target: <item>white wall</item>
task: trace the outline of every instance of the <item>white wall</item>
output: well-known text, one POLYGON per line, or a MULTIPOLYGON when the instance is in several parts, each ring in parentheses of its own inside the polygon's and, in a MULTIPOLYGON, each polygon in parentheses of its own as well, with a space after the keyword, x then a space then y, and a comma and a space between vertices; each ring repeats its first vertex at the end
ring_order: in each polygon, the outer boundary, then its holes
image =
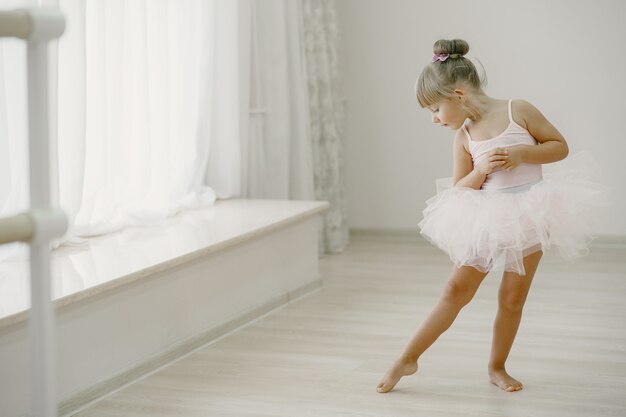
POLYGON ((469 57, 479 58, 488 74, 487 94, 497 98, 524 98, 539 108, 567 139, 572 153, 584 149, 589 150, 607 170, 607 182, 613 189, 613 206, 605 211, 606 225, 598 233, 610 235, 626 235, 626 194, 622 185, 626 175, 626 54, 624 50, 626 39, 626 2, 620 0, 608 1, 529 0, 522 2, 486 0, 441 0, 436 2, 409 0, 339 0, 339 16, 345 92, 348 101, 347 128, 347 189, 349 220, 352 228, 391 228, 416 230, 425 202, 435 192, 434 179, 451 175, 451 145, 454 132, 432 124, 429 112, 419 108, 414 97, 413 84, 420 71, 431 59, 433 42, 440 38, 464 38, 470 43, 469 57))

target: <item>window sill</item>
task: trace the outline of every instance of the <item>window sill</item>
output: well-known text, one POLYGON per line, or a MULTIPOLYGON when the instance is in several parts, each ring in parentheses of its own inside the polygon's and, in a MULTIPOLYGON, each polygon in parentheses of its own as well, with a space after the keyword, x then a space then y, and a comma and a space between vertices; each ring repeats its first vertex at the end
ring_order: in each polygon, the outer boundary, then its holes
MULTIPOLYGON (((54 251, 52 273, 53 299, 57 308, 74 303, 166 270, 246 242, 327 210, 328 203, 311 201, 245 200, 221 200, 211 206, 183 212, 167 220, 165 224, 157 226, 129 228, 112 234, 93 238, 79 247, 61 247, 54 251)), ((0 270, 0 302, 0 328, 26 320, 30 303, 30 286, 27 261, 11 262, 4 261, 0 270)))

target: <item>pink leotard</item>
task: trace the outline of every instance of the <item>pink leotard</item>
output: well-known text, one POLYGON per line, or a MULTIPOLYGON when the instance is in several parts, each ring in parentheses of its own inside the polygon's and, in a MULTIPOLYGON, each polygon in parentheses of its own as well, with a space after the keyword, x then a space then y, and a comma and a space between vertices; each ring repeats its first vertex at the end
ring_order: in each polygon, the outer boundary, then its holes
MULTIPOLYGON (((512 99, 508 102, 509 126, 500 134, 492 138, 479 141, 473 141, 465 125, 462 127, 468 138, 468 145, 474 165, 478 163, 484 158, 491 149, 499 147, 504 148, 512 147, 518 145, 536 145, 537 141, 526 129, 522 127, 513 120, 511 106, 512 99)), ((542 166, 539 164, 531 164, 523 163, 510 171, 499 168, 487 176, 486 180, 480 189, 487 190, 494 190, 515 187, 536 182, 542 179, 542 166)))

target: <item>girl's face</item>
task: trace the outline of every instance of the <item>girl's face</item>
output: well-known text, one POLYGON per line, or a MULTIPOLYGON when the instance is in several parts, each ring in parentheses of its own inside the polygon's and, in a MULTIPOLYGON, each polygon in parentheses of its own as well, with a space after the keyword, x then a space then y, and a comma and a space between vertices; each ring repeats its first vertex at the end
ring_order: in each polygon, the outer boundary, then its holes
POLYGON ((459 104, 454 101, 448 100, 443 101, 429 106, 428 109, 432 114, 432 122, 445 127, 448 127, 454 130, 458 130, 463 124, 468 116, 467 112, 463 110, 459 104))

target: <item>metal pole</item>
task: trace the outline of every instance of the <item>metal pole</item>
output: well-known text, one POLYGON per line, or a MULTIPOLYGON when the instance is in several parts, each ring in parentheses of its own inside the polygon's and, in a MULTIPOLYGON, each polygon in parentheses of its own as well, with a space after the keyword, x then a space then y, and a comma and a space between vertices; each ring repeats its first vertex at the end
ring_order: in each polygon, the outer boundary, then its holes
MULTIPOLYGON (((30 249, 31 301, 30 319, 31 323, 31 341, 34 408, 34 416, 51 417, 56 416, 55 368, 56 356, 53 327, 55 327, 51 297, 50 256, 50 242, 45 240, 41 242, 32 242, 30 249)), ((48 72, 48 41, 42 42, 29 42, 27 55, 28 69, 28 95, 29 113, 30 197, 32 209, 45 209, 51 205, 50 188, 48 118, 48 86, 47 82, 48 72)))
MULTIPOLYGON (((30 199, 32 212, 46 213, 52 212, 50 189, 50 159, 48 93, 48 47, 49 41, 60 36, 66 27, 63 16, 58 9, 27 9, 33 27, 27 39, 28 88, 30 179, 30 199)), ((56 378, 55 371, 56 355, 54 335, 54 314, 51 296, 51 259, 49 226, 43 221, 43 230, 36 230, 35 239, 31 242, 30 257, 31 287, 31 309, 30 314, 33 390, 33 412, 36 417, 53 417, 57 415, 56 396, 56 378)))
POLYGON ((61 210, 52 207, 51 189, 48 93, 48 43, 61 36, 65 28, 65 20, 60 10, 53 8, 36 8, 4 12, 0 12, 0 37, 15 37, 27 40, 29 147, 30 198, 31 212, 0 220, 0 244, 15 241, 30 241, 31 306, 30 313, 32 393, 33 414, 37 417, 53 417, 57 416, 55 363, 56 357, 54 334, 54 314, 51 293, 51 260, 50 239, 63 235, 67 227, 67 218, 61 210))

